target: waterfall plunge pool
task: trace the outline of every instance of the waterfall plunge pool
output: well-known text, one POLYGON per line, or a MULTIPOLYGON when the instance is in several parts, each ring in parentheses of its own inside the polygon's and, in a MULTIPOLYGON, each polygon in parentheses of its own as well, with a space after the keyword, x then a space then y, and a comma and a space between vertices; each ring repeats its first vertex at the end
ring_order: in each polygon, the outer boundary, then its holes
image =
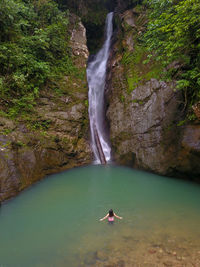
POLYGON ((199 211, 200 203, 200 186, 189 182, 172 179, 130 169, 125 167, 96 165, 75 169, 58 174, 52 175, 36 184, 31 188, 23 192, 15 198, 3 204, 0 210, 0 267, 63 266, 71 267, 86 266, 165 266, 200 266, 200 215, 199 211), (123 220, 116 219, 114 225, 109 225, 106 220, 100 223, 99 219, 104 216, 111 207, 123 220))

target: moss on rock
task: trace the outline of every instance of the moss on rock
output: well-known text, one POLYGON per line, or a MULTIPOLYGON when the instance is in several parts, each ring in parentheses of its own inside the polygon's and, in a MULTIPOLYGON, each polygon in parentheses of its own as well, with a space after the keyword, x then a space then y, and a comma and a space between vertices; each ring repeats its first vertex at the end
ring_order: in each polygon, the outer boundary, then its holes
POLYGON ((28 186, 48 174, 90 163, 92 156, 88 139, 89 126, 88 113, 88 108, 85 104, 87 97, 86 63, 88 55, 85 30, 79 17, 71 15, 71 47, 73 54, 73 70, 59 81, 55 81, 54 88, 45 88, 39 95, 32 111, 28 113, 24 113, 12 120, 1 115, 0 119, 0 202, 15 195, 28 186))
POLYGON ((113 51, 109 67, 110 72, 108 81, 107 98, 108 106, 107 117, 109 121, 112 150, 115 160, 119 163, 165 175, 171 175, 191 178, 199 180, 200 167, 197 162, 199 159, 199 143, 195 141, 192 144, 190 136, 197 140, 200 133, 198 124, 193 126, 185 124, 183 127, 179 122, 184 120, 184 114, 182 111, 181 104, 183 100, 181 92, 175 91, 176 81, 167 81, 165 72, 154 58, 148 59, 144 39, 141 37, 145 29, 146 19, 146 12, 142 6, 139 6, 119 14, 116 20, 118 25, 118 30, 113 47, 113 51))

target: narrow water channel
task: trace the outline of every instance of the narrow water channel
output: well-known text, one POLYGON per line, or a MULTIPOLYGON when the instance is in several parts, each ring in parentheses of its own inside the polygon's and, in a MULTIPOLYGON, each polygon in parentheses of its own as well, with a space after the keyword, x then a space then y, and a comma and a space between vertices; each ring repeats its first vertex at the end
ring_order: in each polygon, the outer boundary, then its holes
POLYGON ((192 183, 159 176, 123 167, 95 165, 82 168, 78 168, 48 177, 22 193, 18 197, 3 204, 0 209, 0 266, 4 267, 61 266, 75 267, 84 266, 165 266, 164 263, 173 264, 170 266, 199 266, 200 258, 200 186, 192 183), (114 225, 109 225, 106 220, 100 223, 99 219, 105 215, 111 207, 118 215, 123 217, 123 221, 116 219, 114 225))

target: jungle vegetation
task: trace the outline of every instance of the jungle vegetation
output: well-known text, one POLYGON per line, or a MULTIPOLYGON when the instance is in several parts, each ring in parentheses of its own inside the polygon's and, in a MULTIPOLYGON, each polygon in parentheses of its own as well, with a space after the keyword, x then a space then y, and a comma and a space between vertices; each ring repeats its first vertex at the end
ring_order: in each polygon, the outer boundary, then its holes
POLYGON ((7 106, 6 111, 8 116, 12 117, 16 115, 22 110, 29 110, 32 106, 41 89, 47 86, 53 87, 53 83, 67 72, 72 71, 73 67, 71 56, 71 52, 68 46, 69 37, 67 33, 69 20, 67 11, 60 11, 55 1, 50 0, 1 0, 0 7, 0 97, 0 103, 7 106))
POLYGON ((183 90, 185 98, 185 105, 190 106, 196 103, 200 100, 200 0, 150 0, 145 2, 148 7, 148 20, 147 30, 145 34, 145 43, 149 51, 149 58, 154 57, 166 68, 168 76, 177 80, 177 90, 183 90))
MULTIPOLYGON (((5 111, 7 116, 14 117, 23 110, 26 111, 31 109, 42 88, 55 88, 55 82, 65 75, 73 72, 75 68, 73 64, 71 52, 69 45, 69 15, 68 6, 75 10, 79 7, 75 6, 80 1, 64 0, 1 0, 0 5, 0 106, 6 107, 5 111)), ((142 1, 130 0, 126 0, 130 8, 138 4, 145 6, 148 12, 148 21, 146 31, 144 35, 144 43, 149 52, 148 58, 154 57, 164 67, 169 78, 177 80, 177 90, 183 90, 185 98, 185 105, 190 106, 200 101, 200 0, 147 0, 142 1)), ((86 26, 92 29, 88 36, 96 34, 96 29, 102 28, 103 23, 106 11, 106 7, 107 0, 97 0, 103 4, 99 5, 101 13, 95 12, 95 6, 89 14, 82 8, 80 14, 86 26)), ((90 8, 94 6, 94 1, 90 0, 91 3, 90 8)), ((91 49, 94 49, 94 43, 91 43, 91 49)))

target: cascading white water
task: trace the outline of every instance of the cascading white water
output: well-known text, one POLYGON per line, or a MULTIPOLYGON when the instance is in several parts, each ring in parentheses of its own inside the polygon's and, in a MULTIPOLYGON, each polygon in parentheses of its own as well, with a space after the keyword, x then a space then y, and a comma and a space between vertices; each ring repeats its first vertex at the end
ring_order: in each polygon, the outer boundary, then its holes
POLYGON ((92 148, 94 153, 97 164, 102 162, 101 158, 100 153, 95 136, 99 137, 98 138, 98 143, 100 143, 100 146, 105 157, 105 160, 108 161, 111 159, 111 149, 106 139, 104 123, 104 94, 106 74, 107 63, 109 55, 110 44, 113 31, 113 26, 112 22, 113 16, 113 11, 107 15, 106 22, 106 36, 105 41, 101 50, 97 53, 92 61, 88 64, 87 71, 87 77, 89 88, 89 113, 90 123, 92 148))

